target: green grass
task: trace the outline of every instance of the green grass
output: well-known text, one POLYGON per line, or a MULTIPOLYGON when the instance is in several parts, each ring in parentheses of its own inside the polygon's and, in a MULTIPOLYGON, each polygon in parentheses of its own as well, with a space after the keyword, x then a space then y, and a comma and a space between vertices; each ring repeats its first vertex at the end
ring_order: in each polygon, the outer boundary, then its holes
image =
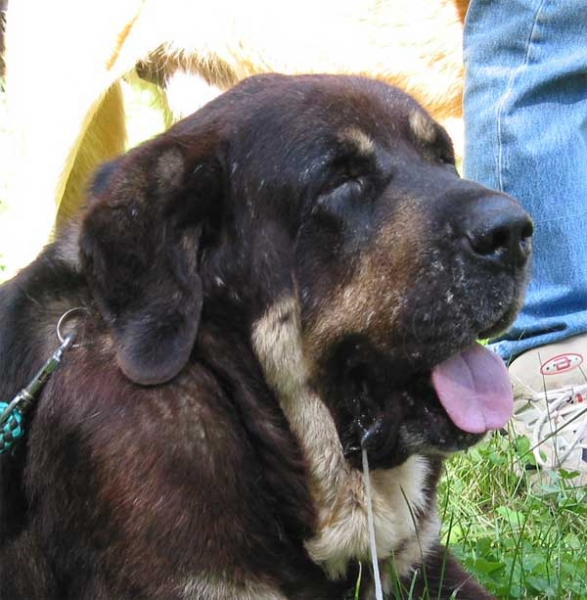
MULTIPOLYGON (((532 491, 532 472, 515 469, 516 460, 531 465, 533 460, 527 439, 495 435, 487 441, 465 454, 456 455, 448 463, 439 498, 444 540, 472 574, 500 599, 521 598, 587 599, 587 491, 570 487, 565 475, 553 479, 540 495, 532 491)), ((125 91, 131 119, 129 130, 129 146, 154 134, 163 127, 163 117, 151 108, 154 97, 152 90, 126 87, 125 91)), ((6 117, 4 97, 0 90, 0 220, 5 206, 4 198, 11 171, 5 166, 10 164, 9 124, 6 117)), ((0 240, 0 266, 1 270, 2 239, 0 240)))
POLYGON ((528 598, 587 599, 587 545, 585 539, 587 512, 587 490, 571 486, 576 474, 564 473, 543 476, 542 483, 538 482, 528 438, 519 436, 494 434, 489 440, 466 453, 455 456, 448 462, 446 475, 441 484, 440 502, 444 536, 453 552, 479 581, 499 598, 528 598))

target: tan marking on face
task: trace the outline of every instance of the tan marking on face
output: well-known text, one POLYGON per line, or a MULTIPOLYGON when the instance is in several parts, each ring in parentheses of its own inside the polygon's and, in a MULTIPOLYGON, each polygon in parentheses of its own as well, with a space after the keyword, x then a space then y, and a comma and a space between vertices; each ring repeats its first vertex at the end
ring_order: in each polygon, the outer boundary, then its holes
POLYGON ((409 121, 410 127, 416 139, 425 145, 433 144, 437 138, 437 131, 434 122, 424 113, 418 110, 413 110, 409 116, 409 121))
POLYGON ((358 153, 367 156, 373 155, 375 148, 374 140, 366 133, 357 127, 351 127, 343 132, 341 136, 342 141, 350 142, 357 149, 358 153))
POLYGON ((397 331, 398 322, 408 309, 406 305, 406 292, 421 275, 420 265, 429 262, 422 259, 426 249, 422 242, 428 237, 419 212, 410 208, 410 201, 406 200, 399 205, 393 220, 381 227, 377 236, 357 259, 354 268, 349 268, 349 278, 331 291, 329 296, 321 302, 320 307, 306 324, 303 340, 312 372, 324 349, 347 334, 368 334, 369 338, 383 349, 390 339, 390 332, 397 331))
POLYGON ((315 315, 313 321, 309 325, 305 341, 308 345, 309 354, 313 357, 320 357, 323 349, 348 333, 365 333, 377 327, 381 314, 385 312, 386 320, 390 323, 394 323, 401 308, 401 293, 393 282, 379 270, 370 255, 362 258, 351 279, 333 291, 331 296, 322 304, 320 313, 315 315))
MULTIPOLYGON (((308 384, 308 370, 302 349, 299 306, 294 297, 286 297, 276 303, 253 326, 253 346, 265 371, 268 382, 277 393, 283 410, 303 450, 309 465, 311 491, 318 515, 317 535, 305 543, 308 553, 315 562, 321 565, 329 577, 336 579, 345 574, 349 561, 356 560, 368 561, 370 556, 366 500, 363 476, 359 470, 351 468, 345 459, 336 428, 327 406, 308 384)), ((414 456, 399 467, 385 471, 377 470, 372 473, 372 494, 378 556, 381 560, 396 554, 400 559, 405 553, 399 549, 413 538, 417 541, 417 525, 411 515, 418 515, 425 507, 425 482, 429 467, 425 458, 414 456)), ((434 540, 425 538, 423 551, 427 550, 434 540)))

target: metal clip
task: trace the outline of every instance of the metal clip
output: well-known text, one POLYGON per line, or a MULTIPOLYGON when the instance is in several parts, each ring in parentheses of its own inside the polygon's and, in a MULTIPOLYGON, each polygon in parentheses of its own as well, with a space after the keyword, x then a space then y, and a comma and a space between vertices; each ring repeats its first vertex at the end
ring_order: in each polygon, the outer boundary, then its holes
POLYGON ((75 335, 71 332, 63 340, 59 347, 44 364, 27 386, 17 393, 17 394, 0 416, 0 433, 4 425, 10 418, 13 414, 15 410, 23 414, 28 410, 53 372, 57 369, 61 362, 64 352, 72 345, 75 335))

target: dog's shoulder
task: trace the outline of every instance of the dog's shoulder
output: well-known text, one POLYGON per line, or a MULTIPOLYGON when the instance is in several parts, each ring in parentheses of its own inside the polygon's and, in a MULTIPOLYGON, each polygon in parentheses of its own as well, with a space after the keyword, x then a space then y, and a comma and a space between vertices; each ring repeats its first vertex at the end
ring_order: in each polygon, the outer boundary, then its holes
MULTIPOLYGON (((307 483, 306 465, 298 444, 266 384, 253 353, 226 330, 208 322, 202 326, 196 346, 184 370, 171 381, 155 386, 137 385, 116 368, 115 347, 107 328, 88 296, 87 285, 70 250, 72 233, 62 236, 29 267, 0 289, 2 398, 10 399, 29 382, 41 365, 59 345, 56 329, 60 318, 74 307, 79 309, 63 326, 64 330, 75 329, 75 344, 65 352, 61 364, 45 385, 26 424, 25 436, 8 459, 0 460, 0 525, 5 543, 18 538, 25 554, 37 544, 22 542, 44 523, 63 523, 62 535, 82 536, 97 547, 107 546, 103 559, 115 561, 115 554, 133 555, 132 545, 151 535, 165 558, 165 567, 171 574, 188 561, 194 570, 212 569, 236 556, 252 570, 264 571, 271 566, 260 564, 257 548, 275 546, 274 551, 295 562, 304 539, 311 535, 315 517, 307 483), (185 522, 206 541, 194 545, 194 556, 187 560, 183 554, 192 541, 176 542, 185 522), (35 498, 43 498, 31 522, 30 501, 35 498), (230 532, 256 530, 256 541, 230 532), (283 537, 297 542, 283 544, 283 537), (81 501, 63 504, 67 498, 81 501)), ((75 560, 91 560, 89 556, 73 556, 65 569, 75 568, 75 560)))

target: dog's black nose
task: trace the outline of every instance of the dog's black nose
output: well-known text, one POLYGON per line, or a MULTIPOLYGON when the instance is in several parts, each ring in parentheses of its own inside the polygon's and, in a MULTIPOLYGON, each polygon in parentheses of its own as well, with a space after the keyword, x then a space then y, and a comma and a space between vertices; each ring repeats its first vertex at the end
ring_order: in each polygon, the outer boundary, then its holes
POLYGON ((473 253, 477 256, 507 266, 522 267, 530 256, 533 227, 531 218, 514 199, 504 195, 495 194, 478 199, 474 204, 468 216, 465 234, 466 240, 473 253))

